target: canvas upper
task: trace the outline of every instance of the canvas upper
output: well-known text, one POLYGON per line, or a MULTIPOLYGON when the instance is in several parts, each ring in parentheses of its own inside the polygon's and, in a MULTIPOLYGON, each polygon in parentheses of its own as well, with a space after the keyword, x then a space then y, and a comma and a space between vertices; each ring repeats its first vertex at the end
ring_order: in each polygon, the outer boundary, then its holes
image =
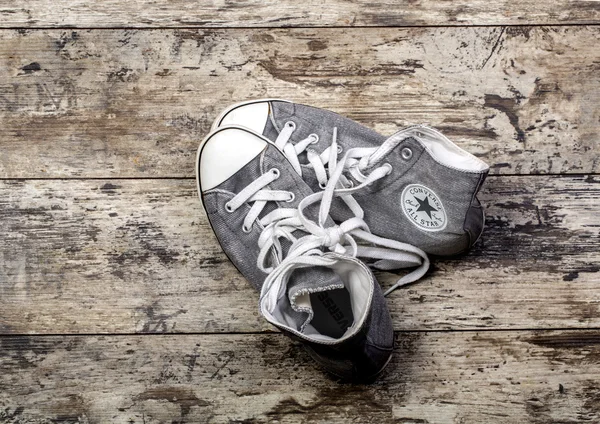
MULTIPOLYGON (((389 313, 380 288, 368 267, 357 258, 338 252, 331 252, 324 246, 322 254, 315 254, 315 249, 290 261, 289 251, 307 234, 302 228, 282 224, 296 221, 291 216, 301 200, 312 194, 312 190, 294 170, 284 155, 266 139, 245 129, 224 127, 212 132, 201 145, 198 152, 197 171, 199 193, 209 221, 221 246, 234 265, 260 293, 260 310, 264 317, 288 335, 302 342, 314 359, 328 371, 344 379, 355 381, 366 381, 377 375, 388 362, 393 350, 393 330, 389 313), (266 179, 270 181, 245 202, 236 202, 251 183, 266 179), (263 269, 258 265, 260 248, 265 245, 271 246, 262 263, 268 270, 263 269), (282 230, 283 237, 264 237, 265 231, 282 230), (247 217, 262 206, 262 210, 248 227, 247 217), (270 216, 281 224, 279 227, 267 224, 270 216), (278 212, 282 210, 291 217, 278 220, 278 212), (273 238, 278 242, 271 247, 273 238)), ((313 218, 317 209, 307 208, 307 214, 313 218)), ((334 226, 333 221, 328 217, 325 225, 334 226)))
MULTIPOLYGON (((213 126, 238 123, 254 129, 273 142, 279 140, 288 123, 293 123, 294 128, 289 137, 289 145, 295 146, 312 137, 314 142, 298 155, 303 179, 314 192, 324 188, 307 160, 307 152, 311 150, 322 155, 331 144, 335 128, 341 157, 350 149, 363 148, 379 148, 386 143, 392 147, 384 154, 380 154, 372 167, 388 164, 391 168, 390 174, 353 195, 364 212, 364 219, 373 233, 383 237, 413 244, 428 253, 440 255, 452 255, 460 253, 471 247, 482 233, 484 224, 483 209, 476 196, 490 169, 485 163, 457 146, 436 130, 421 125, 402 130, 390 137, 384 136, 356 122, 330 111, 280 100, 258 100, 235 105, 223 112, 213 126)), ((343 221, 353 214, 341 200, 335 200, 329 213, 336 222, 343 221)), ((354 178, 350 171, 345 174, 351 184, 360 184, 360 179, 354 178)), ((367 176, 370 168, 359 170, 367 176)))

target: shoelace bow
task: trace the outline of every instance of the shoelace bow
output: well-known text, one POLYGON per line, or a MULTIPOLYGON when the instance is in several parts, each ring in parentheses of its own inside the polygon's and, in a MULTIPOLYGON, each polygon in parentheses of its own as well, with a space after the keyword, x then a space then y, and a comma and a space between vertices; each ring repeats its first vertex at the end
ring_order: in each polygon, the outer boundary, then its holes
MULTIPOLYGON (((334 128, 332 144, 321 156, 311 151, 307 152, 316 173, 326 173, 323 164, 327 162, 329 175, 323 191, 308 196, 301 201, 297 208, 279 208, 258 219, 268 201, 294 201, 293 193, 280 190, 270 190, 264 188, 280 176, 276 168, 264 174, 232 198, 225 206, 231 212, 246 203, 253 203, 244 220, 243 230, 248 232, 256 219, 263 227, 258 243, 260 249, 257 264, 259 268, 269 274, 262 287, 261 299, 266 297, 268 308, 275 307, 278 299, 285 294, 286 282, 294 269, 315 266, 332 267, 337 260, 324 255, 323 247, 333 252, 374 260, 373 266, 382 270, 416 267, 413 271, 399 279, 392 287, 385 292, 386 296, 397 288, 418 280, 425 274, 429 267, 429 260, 426 253, 414 246, 373 235, 363 219, 365 213, 351 195, 390 173, 391 167, 388 163, 375 169, 365 177, 360 170, 367 168, 381 149, 388 150, 395 147, 386 141, 380 148, 364 148, 350 149, 338 164, 337 159, 337 128, 334 128), (356 216, 336 225, 326 227, 325 223, 334 197, 341 197, 356 216), (304 211, 308 206, 321 201, 317 223, 306 217, 304 211), (350 181, 341 174, 349 167, 352 174, 361 183, 355 187, 350 186, 350 181), (292 242, 284 258, 281 242, 282 238, 292 242), (307 234, 298 238, 293 233, 298 229, 307 234), (274 260, 270 266, 265 263, 269 253, 274 260)), ((279 148, 296 160, 291 162, 295 170, 301 168, 297 156, 315 140, 308 138, 294 145, 287 141, 284 146, 278 138, 279 148)), ((287 140, 291 133, 288 129, 287 140)))
POLYGON ((376 181, 388 175, 393 168, 388 163, 375 167, 385 156, 401 142, 405 134, 420 126, 406 128, 386 140, 381 146, 372 148, 350 148, 340 161, 337 160, 340 149, 337 142, 337 127, 333 128, 332 143, 321 155, 307 148, 318 140, 318 136, 313 134, 293 145, 290 138, 295 129, 295 124, 289 120, 284 126, 275 143, 286 155, 298 174, 302 176, 302 168, 297 156, 306 150, 310 166, 315 173, 323 192, 314 194, 304 199, 299 206, 299 210, 302 223, 312 234, 325 233, 334 229, 325 230, 323 227, 328 215, 334 197, 339 197, 345 202, 356 218, 360 218, 360 225, 356 224, 351 228, 354 218, 340 225, 345 227, 344 231, 366 242, 377 246, 352 245, 354 256, 379 260, 372 265, 379 269, 386 270, 421 266, 400 280, 384 294, 387 295, 397 288, 420 279, 429 267, 428 257, 423 251, 411 245, 373 235, 364 221, 364 212, 352 195, 376 181), (318 226, 313 225, 303 214, 302 210, 319 200, 321 201, 318 226), (361 184, 354 187, 352 181, 343 175, 346 170, 361 184), (371 172, 365 177, 364 172, 372 168, 371 172))
MULTIPOLYGON (((419 279, 425 274, 429 267, 429 260, 427 254, 420 249, 412 245, 373 235, 364 220, 364 212, 352 195, 378 180, 388 175, 391 171, 391 167, 388 163, 376 168, 365 177, 360 171, 362 181, 358 186, 345 186, 349 184, 342 184, 344 170, 350 167, 360 166, 357 158, 361 157, 368 164, 369 157, 364 155, 365 148, 349 149, 340 162, 337 164, 337 128, 334 129, 328 164, 329 172, 329 180, 323 191, 312 194, 301 200, 298 207, 299 217, 303 227, 316 239, 315 243, 320 242, 322 247, 326 247, 333 251, 346 254, 364 259, 375 260, 371 265, 377 269, 384 270, 418 267, 411 272, 401 278, 389 289, 383 295, 387 295, 396 289, 419 279), (341 197, 356 215, 338 225, 329 227, 325 226, 334 197, 341 197), (304 210, 309 206, 320 201, 318 222, 314 222, 306 217, 304 210)), ((378 149, 368 149, 376 153, 378 149)), ((294 244, 290 250, 294 251, 294 244)))
MULTIPOLYGON (((384 297, 398 288, 418 280, 426 273, 429 267, 428 255, 420 249, 412 245, 380 237, 372 234, 362 215, 362 210, 356 203, 361 215, 353 217, 337 225, 326 227, 325 223, 334 197, 341 197, 348 203, 356 202, 350 195, 371 183, 387 175, 390 171, 389 166, 376 169, 356 187, 338 188, 345 163, 352 158, 353 153, 350 149, 330 175, 329 181, 324 190, 310 195, 301 200, 298 206, 298 215, 274 223, 273 235, 279 226, 298 226, 308 234, 295 240, 289 249, 285 258, 267 276, 261 290, 261 303, 270 313, 275 308, 280 298, 285 295, 286 283, 294 269, 314 266, 331 267, 341 259, 332 257, 321 249, 326 248, 331 252, 343 254, 348 258, 362 258, 376 260, 372 265, 377 268, 383 270, 418 267, 408 274, 402 277, 390 288, 384 292, 384 297), (320 201, 318 223, 306 217, 304 212, 307 207, 320 201), (367 244, 358 244, 357 239, 367 244)), ((332 147, 335 149, 335 129, 332 147)))

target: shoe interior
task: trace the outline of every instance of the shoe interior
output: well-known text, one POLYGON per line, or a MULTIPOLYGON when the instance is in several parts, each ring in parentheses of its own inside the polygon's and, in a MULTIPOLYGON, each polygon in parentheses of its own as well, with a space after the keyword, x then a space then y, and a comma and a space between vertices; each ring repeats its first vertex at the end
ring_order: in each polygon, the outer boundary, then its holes
POLYGON ((355 333, 362 324, 366 318, 372 295, 372 285, 371 276, 351 262, 339 263, 334 266, 334 270, 340 277, 344 284, 343 288, 311 293, 299 296, 297 300, 299 304, 308 304, 313 313, 312 319, 304 328, 303 334, 318 340, 337 340, 355 333))
POLYGON ((346 331, 354 323, 354 314, 353 316, 350 294, 347 288, 338 289, 314 293, 310 293, 310 300, 313 311, 313 318, 310 323, 315 330, 324 335, 337 339, 343 336, 346 331))
POLYGON ((337 260, 332 264, 324 267, 334 272, 337 276, 335 285, 320 291, 318 286, 302 290, 296 293, 291 301, 296 306, 291 306, 286 285, 271 284, 269 290, 261 294, 260 304, 261 312, 268 321, 287 331, 313 341, 329 343, 345 340, 355 335, 363 326, 369 314, 373 298, 374 288, 376 283, 372 274, 366 265, 350 257, 333 253, 326 253, 327 257, 337 260))
POLYGON ((488 169, 488 165, 473 155, 459 147, 438 131, 431 128, 423 127, 419 127, 411 131, 411 136, 421 142, 438 162, 445 165, 462 170, 472 172, 480 172, 488 169))

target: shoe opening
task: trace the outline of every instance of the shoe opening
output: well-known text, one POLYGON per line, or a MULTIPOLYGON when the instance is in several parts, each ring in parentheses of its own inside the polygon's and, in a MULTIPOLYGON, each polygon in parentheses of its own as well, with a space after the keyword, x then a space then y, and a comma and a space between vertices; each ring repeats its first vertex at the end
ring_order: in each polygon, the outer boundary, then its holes
POLYGON ((289 309, 285 290, 279 290, 280 297, 272 311, 268 311, 262 308, 266 318, 274 324, 306 339, 323 342, 337 342, 348 338, 355 334, 362 326, 368 314, 373 294, 373 284, 371 272, 363 265, 353 260, 344 260, 327 267, 333 271, 339 278, 343 285, 339 286, 315 288, 298 292, 293 299, 294 309, 289 309), (299 316, 298 311, 303 313, 299 316))
POLYGON ((438 131, 428 127, 420 126, 414 128, 409 135, 422 143, 435 160, 444 165, 457 169, 469 172, 482 172, 488 170, 489 166, 484 162, 468 152, 459 147, 438 131))

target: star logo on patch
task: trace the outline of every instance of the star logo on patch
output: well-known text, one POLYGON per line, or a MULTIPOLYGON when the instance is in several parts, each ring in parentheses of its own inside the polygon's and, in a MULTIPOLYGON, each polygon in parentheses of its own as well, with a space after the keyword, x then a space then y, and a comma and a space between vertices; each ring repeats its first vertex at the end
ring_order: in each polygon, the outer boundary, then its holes
POLYGON ((411 184, 404 188, 401 197, 401 203, 404 214, 410 221, 413 224, 420 229, 426 231, 439 231, 444 229, 447 224, 447 216, 441 200, 439 196, 429 188, 420 184, 411 184))
POLYGON ((415 198, 419 203, 419 207, 416 212, 426 212, 430 219, 432 219, 431 211, 439 211, 430 205, 427 197, 420 199, 419 198, 415 196, 415 198))

